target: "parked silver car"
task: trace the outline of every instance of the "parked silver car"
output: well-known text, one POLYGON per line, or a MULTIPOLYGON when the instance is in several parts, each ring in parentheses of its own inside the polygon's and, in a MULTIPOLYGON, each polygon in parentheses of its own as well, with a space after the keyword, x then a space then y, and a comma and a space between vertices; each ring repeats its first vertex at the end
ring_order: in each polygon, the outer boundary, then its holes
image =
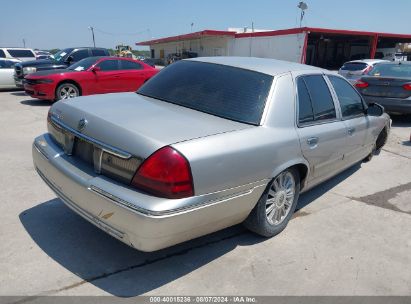
POLYGON ((1 59, 0 57, 0 89, 13 89, 17 88, 14 81, 14 65, 19 62, 21 61, 17 59, 1 59))
POLYGON ((71 209, 108 233, 129 245, 144 251, 153 251, 243 222, 254 232, 269 237, 277 234, 285 228, 295 209, 300 192, 305 191, 371 155, 384 144, 390 128, 390 119, 379 105, 366 106, 358 92, 343 78, 328 71, 304 65, 268 59, 225 57, 203 58, 179 61, 164 69, 134 93, 109 94, 102 96, 88 96, 57 102, 51 107, 48 118, 48 133, 36 138, 33 145, 34 165, 41 177, 71 209))
POLYGON ((338 73, 346 78, 351 84, 355 84, 357 80, 359 80, 362 76, 367 74, 375 65, 380 63, 383 62, 389 62, 388 60, 376 59, 365 59, 361 60, 356 60, 347 62, 343 64, 343 66, 339 69, 338 73))

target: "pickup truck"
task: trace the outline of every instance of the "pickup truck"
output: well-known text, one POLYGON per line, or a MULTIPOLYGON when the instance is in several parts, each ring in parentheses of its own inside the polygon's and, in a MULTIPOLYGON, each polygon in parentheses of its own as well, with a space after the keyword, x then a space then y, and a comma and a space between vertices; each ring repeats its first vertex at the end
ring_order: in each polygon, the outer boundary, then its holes
POLYGON ((25 76, 32 73, 45 70, 65 69, 72 64, 80 60, 88 57, 97 56, 110 56, 109 51, 103 48, 83 47, 76 48, 70 48, 64 49, 53 55, 53 59, 36 60, 23 62, 19 63, 15 65, 15 70, 14 77, 15 83, 18 88, 23 88, 24 86, 23 81, 25 76))

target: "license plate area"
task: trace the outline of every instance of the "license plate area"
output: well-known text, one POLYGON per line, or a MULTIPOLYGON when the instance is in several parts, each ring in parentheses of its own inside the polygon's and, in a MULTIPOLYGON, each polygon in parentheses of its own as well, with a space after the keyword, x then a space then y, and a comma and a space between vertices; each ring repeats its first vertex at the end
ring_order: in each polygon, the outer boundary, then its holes
POLYGON ((81 160, 94 167, 93 155, 94 153, 94 145, 75 136, 74 143, 73 151, 72 155, 81 160))

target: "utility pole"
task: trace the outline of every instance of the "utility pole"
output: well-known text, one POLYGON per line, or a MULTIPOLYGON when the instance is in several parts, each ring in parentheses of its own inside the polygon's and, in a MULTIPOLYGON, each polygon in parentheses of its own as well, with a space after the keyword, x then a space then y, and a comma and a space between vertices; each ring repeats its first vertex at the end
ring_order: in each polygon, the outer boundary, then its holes
POLYGON ((93 43, 94 47, 96 47, 95 43, 94 28, 91 26, 87 27, 91 30, 92 34, 93 43))
POLYGON ((22 39, 24 48, 25 48, 26 44, 26 42, 24 38, 22 39))

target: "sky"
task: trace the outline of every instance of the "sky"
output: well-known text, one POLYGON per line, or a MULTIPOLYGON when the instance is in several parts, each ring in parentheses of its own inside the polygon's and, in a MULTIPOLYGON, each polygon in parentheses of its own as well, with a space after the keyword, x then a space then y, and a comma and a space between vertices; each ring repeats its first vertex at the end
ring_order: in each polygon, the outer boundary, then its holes
MULTIPOLYGON (((13 46, 22 47, 24 38, 28 48, 49 49, 92 45, 92 37, 89 26, 94 27, 96 46, 114 48, 116 44, 125 43, 130 45, 135 49, 148 49, 135 46, 135 42, 182 34, 191 32, 191 23, 193 32, 207 29, 226 30, 230 27, 251 27, 252 21, 255 28, 273 30, 299 27, 299 10, 297 6, 299 0, 235 0, 147 0, 143 1, 137 0, 106 1, 88 0, 52 1, 47 0, 37 1, 15 1, 0 0, 1 5, 0 30, 0 46, 13 46)), ((376 0, 305 0, 308 6, 302 26, 399 33, 411 33, 411 0, 384 1, 376 0)))

